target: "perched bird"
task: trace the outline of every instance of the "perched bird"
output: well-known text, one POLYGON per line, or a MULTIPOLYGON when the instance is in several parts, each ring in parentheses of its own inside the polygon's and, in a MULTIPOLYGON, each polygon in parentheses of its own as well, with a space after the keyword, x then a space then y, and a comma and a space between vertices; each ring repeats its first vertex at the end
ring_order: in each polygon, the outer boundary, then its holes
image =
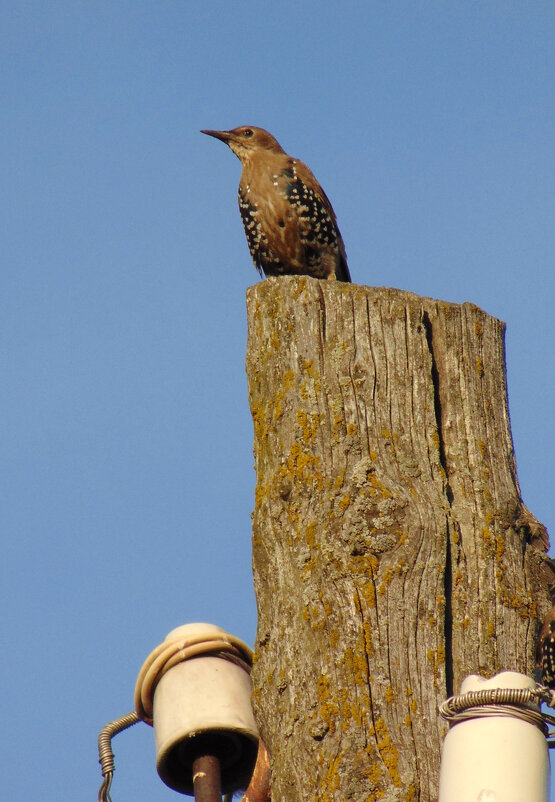
POLYGON ((537 660, 541 675, 542 684, 550 688, 552 691, 555 690, 555 605, 549 612, 544 619, 538 640, 537 660))
POLYGON ((204 130, 200 132, 224 141, 242 162, 242 172, 239 187, 239 207, 251 255, 260 275, 272 276, 305 274, 320 279, 335 279, 347 282, 351 280, 347 264, 345 249, 333 209, 325 193, 308 167, 302 162, 287 155, 273 136, 263 129, 251 126, 244 126, 226 131, 204 130))

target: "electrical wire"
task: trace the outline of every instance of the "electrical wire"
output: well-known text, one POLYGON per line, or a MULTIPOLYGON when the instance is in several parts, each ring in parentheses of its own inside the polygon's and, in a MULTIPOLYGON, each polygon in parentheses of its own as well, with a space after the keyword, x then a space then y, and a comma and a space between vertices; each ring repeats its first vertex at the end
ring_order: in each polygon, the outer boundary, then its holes
POLYGON ((115 768, 114 756, 111 746, 111 741, 114 736, 137 723, 140 720, 135 710, 105 725, 100 732, 98 738, 98 746, 99 760, 103 777, 103 781, 100 787, 98 795, 98 802, 111 802, 110 790, 115 768))
POLYGON ((551 707, 555 706, 555 693, 547 687, 541 685, 537 685, 533 688, 505 689, 501 688, 476 691, 451 697, 441 704, 439 709, 440 715, 452 725, 462 721, 480 717, 497 716, 508 716, 520 719, 538 727, 548 740, 548 744, 551 749, 555 744, 550 740, 553 734, 548 731, 548 724, 555 724, 555 717, 539 710, 539 705, 542 701, 551 707))

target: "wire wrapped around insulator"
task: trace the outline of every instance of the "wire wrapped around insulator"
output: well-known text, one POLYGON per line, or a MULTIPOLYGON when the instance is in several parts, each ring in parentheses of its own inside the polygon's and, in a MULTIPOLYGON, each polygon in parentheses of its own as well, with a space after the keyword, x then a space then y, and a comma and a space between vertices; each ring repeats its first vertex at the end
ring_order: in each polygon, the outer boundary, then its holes
POLYGON ((464 720, 481 717, 496 716, 513 716, 536 726, 547 736, 547 723, 552 717, 539 711, 538 706, 540 701, 545 701, 545 689, 539 686, 535 688, 497 688, 474 691, 451 697, 441 704, 439 710, 442 717, 452 725, 464 720))
POLYGON ((239 665, 249 674, 252 666, 252 651, 239 639, 231 635, 222 632, 221 636, 215 637, 212 630, 172 641, 164 641, 148 656, 140 671, 136 684, 134 697, 135 707, 138 717, 152 726, 153 699, 156 686, 164 674, 179 663, 200 656, 213 656, 223 658, 239 665))

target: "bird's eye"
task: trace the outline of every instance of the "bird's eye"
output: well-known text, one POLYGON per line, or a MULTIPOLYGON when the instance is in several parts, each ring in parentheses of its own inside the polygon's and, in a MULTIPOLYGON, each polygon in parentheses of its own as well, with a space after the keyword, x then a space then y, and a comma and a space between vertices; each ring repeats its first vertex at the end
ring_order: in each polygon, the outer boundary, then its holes
POLYGON ((243 136, 248 137, 252 137, 254 132, 253 131, 252 129, 248 128, 243 131, 243 136))

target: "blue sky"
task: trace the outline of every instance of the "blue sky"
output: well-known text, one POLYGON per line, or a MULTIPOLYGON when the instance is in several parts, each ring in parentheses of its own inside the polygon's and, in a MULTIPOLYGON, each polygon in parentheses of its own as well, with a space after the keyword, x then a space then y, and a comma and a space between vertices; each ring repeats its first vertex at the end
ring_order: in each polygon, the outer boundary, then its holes
MULTIPOLYGON (((458 303, 469 300, 508 323, 506 339, 510 411, 523 499, 538 518, 553 529, 554 379, 552 317, 555 251, 555 6, 550 2, 258 2, 172 1, 0 2, 1 193, 0 360, 2 539, 1 580, 4 716, 7 727, 3 794, 14 802, 35 798, 89 800, 97 794, 96 734, 101 725, 131 708, 135 678, 145 657, 173 627, 188 621, 212 620, 252 643, 257 622, 250 567, 250 514, 253 504, 252 432, 244 368, 246 334, 245 289, 256 280, 235 202, 240 164, 222 144, 199 135, 199 129, 254 124, 268 128, 289 152, 307 162, 325 187, 338 216, 355 283, 396 287, 458 303)), ((176 799, 155 776, 152 731, 142 724, 115 740, 114 801, 176 799)))

